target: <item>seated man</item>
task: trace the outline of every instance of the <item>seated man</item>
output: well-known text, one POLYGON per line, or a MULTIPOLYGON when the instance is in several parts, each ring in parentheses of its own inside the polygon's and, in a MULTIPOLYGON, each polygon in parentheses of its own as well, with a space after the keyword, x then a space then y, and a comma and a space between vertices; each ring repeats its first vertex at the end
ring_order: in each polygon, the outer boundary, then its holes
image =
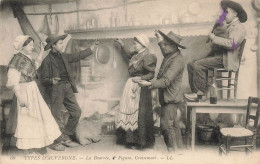
POLYGON ((241 5, 235 2, 226 0, 222 0, 221 5, 222 9, 227 12, 225 19, 227 26, 227 31, 225 35, 221 37, 216 35, 212 33, 209 34, 209 38, 214 46, 219 48, 213 48, 210 54, 205 58, 190 62, 187 66, 190 86, 192 93, 190 94, 185 94, 185 96, 188 100, 193 101, 197 98, 197 93, 200 92, 206 93, 207 88, 207 84, 206 73, 209 68, 224 68, 230 70, 237 71, 239 67, 239 50, 241 42, 245 39, 246 33, 245 27, 241 23, 247 22, 247 15, 241 5))

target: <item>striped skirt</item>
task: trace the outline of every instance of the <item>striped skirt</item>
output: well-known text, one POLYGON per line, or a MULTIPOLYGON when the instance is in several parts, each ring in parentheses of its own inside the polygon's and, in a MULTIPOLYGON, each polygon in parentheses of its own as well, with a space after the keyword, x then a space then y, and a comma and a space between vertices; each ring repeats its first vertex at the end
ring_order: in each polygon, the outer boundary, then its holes
POLYGON ((132 78, 129 78, 126 83, 122 96, 120 103, 119 111, 117 113, 115 117, 115 120, 116 128, 120 128, 120 127, 126 131, 129 130, 133 131, 137 129, 138 127, 138 113, 140 97, 141 87, 137 84, 139 83, 134 83, 132 80, 132 78))

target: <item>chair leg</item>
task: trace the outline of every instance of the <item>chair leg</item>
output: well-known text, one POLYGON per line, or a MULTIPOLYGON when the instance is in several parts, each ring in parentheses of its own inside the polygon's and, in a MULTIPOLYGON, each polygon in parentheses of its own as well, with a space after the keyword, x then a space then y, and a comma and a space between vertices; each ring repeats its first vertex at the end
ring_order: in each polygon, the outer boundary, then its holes
POLYGON ((215 83, 217 92, 217 95, 219 95, 218 90, 219 85, 218 84, 216 79, 217 77, 217 69, 215 68, 214 67, 213 72, 212 84, 215 83))
POLYGON ((238 78, 238 70, 235 75, 234 86, 234 101, 237 101, 237 92, 238 78))
POLYGON ((207 90, 205 94, 206 98, 209 98, 209 93, 210 87, 212 83, 214 76, 214 71, 210 69, 207 71, 207 79, 206 77, 207 81, 207 90))
POLYGON ((190 149, 191 147, 191 108, 189 107, 188 106, 186 111, 187 111, 186 115, 187 113, 186 120, 186 137, 187 149, 190 149))
POLYGON ((252 151, 255 151, 256 149, 256 134, 255 132, 252 138, 252 142, 254 143, 252 143, 253 145, 252 151))
POLYGON ((234 101, 237 101, 237 84, 235 84, 234 95, 234 101))
POLYGON ((226 139, 226 154, 229 154, 230 150, 231 136, 229 134, 226 139))
MULTIPOLYGON (((248 145, 249 144, 249 140, 247 136, 245 139, 245 145, 248 145)), ((248 156, 249 152, 248 147, 245 147, 245 151, 248 156)))
POLYGON ((222 147, 222 141, 223 139, 221 133, 219 135, 219 154, 221 157, 223 152, 222 151, 221 145, 222 147))
MULTIPOLYGON (((227 99, 230 100, 230 91, 232 90, 227 90, 227 99)), ((231 78, 232 76, 232 71, 228 71, 228 77, 231 78)), ((228 82, 228 88, 232 87, 231 86, 231 79, 229 79, 228 82)))

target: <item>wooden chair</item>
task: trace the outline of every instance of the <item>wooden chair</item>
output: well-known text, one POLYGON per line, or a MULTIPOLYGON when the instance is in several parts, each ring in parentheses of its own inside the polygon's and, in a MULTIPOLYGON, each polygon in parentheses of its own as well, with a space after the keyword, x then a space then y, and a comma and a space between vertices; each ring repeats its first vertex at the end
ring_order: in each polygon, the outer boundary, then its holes
MULTIPOLYGON (((209 69, 208 72, 208 85, 209 87, 211 82, 212 84, 212 81, 209 81, 209 78, 213 80, 217 86, 217 90, 219 91, 223 91, 221 93, 222 96, 225 89, 227 92, 227 99, 230 99, 231 97, 231 90, 234 90, 234 100, 237 100, 237 93, 238 79, 239 69, 236 71, 231 70, 227 70, 224 68, 215 68, 213 69, 209 69), (227 81, 227 86, 223 86, 222 83, 223 81, 227 81), (228 76, 223 76, 224 73, 228 74, 226 75, 228 76), (219 85, 220 84, 222 85, 219 85)), ((239 53, 239 68, 242 56, 246 41, 246 39, 244 39, 241 44, 240 46, 239 53)))
POLYGON ((245 127, 240 127, 224 128, 220 129, 219 138, 219 154, 222 155, 222 153, 227 154, 231 151, 237 151, 242 148, 247 152, 245 153, 252 152, 256 147, 256 137, 258 121, 260 113, 260 98, 249 97, 248 102, 246 117, 246 122, 245 127), (231 145, 231 141, 237 141, 235 140, 240 141, 242 140, 246 143, 241 145, 235 144, 237 145, 231 145), (252 104, 257 104, 257 109, 254 116, 251 114, 252 106, 252 104), (253 128, 249 126, 249 121, 251 120, 255 121, 254 122, 253 128))
POLYGON ((13 100, 11 99, 7 99, 9 100, 2 100, 1 106, 2 110, 2 116, 1 131, 1 137, 4 138, 6 130, 6 126, 8 118, 7 114, 6 116, 6 111, 5 111, 7 106, 11 106, 13 100))
POLYGON ((1 139, 3 143, 2 150, 2 155, 7 155, 10 147, 11 145, 11 139, 13 135, 9 134, 6 134, 6 127, 8 119, 8 115, 6 115, 6 110, 9 105, 9 108, 12 104, 12 101, 14 100, 10 99, 8 100, 2 100, 1 106, 2 108, 2 115, 1 132, 1 139))
POLYGON ((13 98, 13 94, 14 94, 11 90, 6 87, 7 77, 7 66, 0 65, 0 94, 0 99, 1 115, 2 115, 1 122, 1 140, 3 144, 2 150, 2 154, 7 154, 10 147, 11 139, 12 135, 6 134, 6 127, 10 110, 8 111, 8 110, 12 104, 13 98))

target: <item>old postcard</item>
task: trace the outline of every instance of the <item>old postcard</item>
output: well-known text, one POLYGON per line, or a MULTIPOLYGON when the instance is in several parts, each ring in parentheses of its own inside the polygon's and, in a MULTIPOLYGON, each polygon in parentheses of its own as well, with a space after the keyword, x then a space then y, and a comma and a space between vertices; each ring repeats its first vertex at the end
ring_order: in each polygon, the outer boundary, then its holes
POLYGON ((0 0, 0 46, 1 112, 0 123, 1 127, 0 164, 22 163, 24 164, 51 163, 141 163, 212 164, 226 163, 231 164, 260 164, 260 158, 260 82, 260 48, 259 40, 260 0, 56 0, 0 0))

